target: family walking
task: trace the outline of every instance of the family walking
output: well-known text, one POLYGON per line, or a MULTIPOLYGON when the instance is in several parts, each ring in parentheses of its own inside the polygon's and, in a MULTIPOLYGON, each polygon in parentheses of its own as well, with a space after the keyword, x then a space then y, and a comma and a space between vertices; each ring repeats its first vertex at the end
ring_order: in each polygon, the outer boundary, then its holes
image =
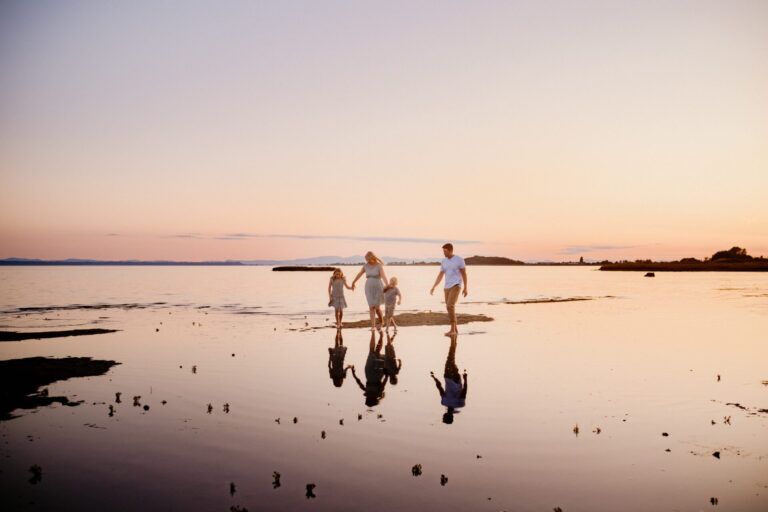
MULTIPOLYGON (((365 295, 369 307, 371 331, 381 329, 383 325, 387 331, 391 325, 397 332, 397 325, 394 318, 395 305, 401 305, 402 297, 396 277, 387 278, 384 268, 384 262, 370 251, 365 254, 365 263, 349 286, 341 269, 335 269, 328 285, 329 305, 335 309, 335 320, 337 329, 342 328, 343 311, 347 306, 344 294, 344 288, 354 291, 358 280, 365 274, 365 295), (381 304, 385 304, 385 312, 382 316, 381 304)), ((444 256, 440 269, 430 293, 433 294, 436 287, 445 279, 444 291, 446 307, 451 328, 445 335, 454 335, 458 333, 455 306, 461 293, 465 298, 468 293, 468 282, 464 260, 459 256, 454 254, 452 244, 448 243, 442 246, 444 256)))

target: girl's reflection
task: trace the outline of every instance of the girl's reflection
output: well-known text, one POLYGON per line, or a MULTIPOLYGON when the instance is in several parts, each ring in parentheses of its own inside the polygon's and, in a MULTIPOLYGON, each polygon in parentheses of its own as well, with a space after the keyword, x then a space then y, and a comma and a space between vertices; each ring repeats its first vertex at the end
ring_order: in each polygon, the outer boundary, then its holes
POLYGON ((453 424, 455 410, 465 406, 468 385, 467 378, 467 373, 464 369, 463 378, 463 382, 455 361, 455 354, 457 346, 457 334, 450 335, 451 343, 445 365, 444 373, 445 389, 435 376, 433 371, 429 373, 434 381, 441 397, 441 404, 447 407, 447 411, 443 414, 443 422, 447 424, 453 424))
POLYGON ((383 333, 380 329, 378 343, 376 343, 376 332, 372 330, 370 340, 368 356, 365 367, 365 373, 366 383, 364 385, 355 372, 355 365, 351 366, 353 376, 358 385, 364 392, 366 406, 372 407, 378 404, 385 395, 384 391, 388 378, 384 370, 384 359, 381 354, 383 343, 383 333))
POLYGON ((384 348, 385 355, 384 358, 384 372, 389 378, 389 382, 393 385, 397 385, 398 381, 398 375, 402 366, 402 361, 396 357, 395 348, 393 344, 397 333, 391 335, 387 332, 387 342, 384 348))
POLYGON ((344 367, 344 363, 347 347, 343 345, 342 330, 337 330, 336 332, 334 346, 328 348, 329 353, 328 368, 330 377, 335 387, 341 387, 346 376, 347 371, 351 366, 344 367))

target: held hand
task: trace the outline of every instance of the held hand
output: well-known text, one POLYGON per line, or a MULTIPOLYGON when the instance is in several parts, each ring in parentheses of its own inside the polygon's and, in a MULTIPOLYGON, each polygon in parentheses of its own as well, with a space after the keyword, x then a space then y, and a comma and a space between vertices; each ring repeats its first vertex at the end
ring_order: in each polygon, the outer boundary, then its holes
POLYGON ((435 287, 433 286, 430 291, 430 295, 433 295, 434 293, 435 287))

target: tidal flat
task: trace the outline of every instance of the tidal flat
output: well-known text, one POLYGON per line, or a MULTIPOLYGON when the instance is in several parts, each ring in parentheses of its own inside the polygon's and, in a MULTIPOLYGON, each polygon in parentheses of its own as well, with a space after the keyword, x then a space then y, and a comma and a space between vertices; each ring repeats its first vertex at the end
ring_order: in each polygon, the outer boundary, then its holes
MULTIPOLYGON (((82 403, 76 407, 53 404, 13 411, 14 418, 0 421, 0 493, 11 510, 133 510, 142 509, 239 510, 328 510, 571 511, 724 510, 755 512, 768 509, 768 345, 768 276, 755 273, 667 273, 650 280, 637 273, 599 272, 592 268, 469 267, 470 297, 459 302, 458 313, 494 319, 463 324, 455 343, 444 335, 445 325, 401 326, 396 336, 349 328, 338 332, 330 326, 334 313, 326 306, 326 273, 272 272, 269 267, 44 267, 0 268, 0 329, 21 333, 99 328, 115 333, 0 343, 0 359, 87 357, 113 363, 106 372, 47 383, 48 395, 82 403), (466 395, 450 415, 440 388, 453 369, 466 376, 466 395)), ((402 315, 442 314, 441 295, 428 295, 436 270, 431 267, 391 267, 403 293, 402 315)), ((363 324, 368 317, 362 292, 347 292, 346 322, 363 324)))

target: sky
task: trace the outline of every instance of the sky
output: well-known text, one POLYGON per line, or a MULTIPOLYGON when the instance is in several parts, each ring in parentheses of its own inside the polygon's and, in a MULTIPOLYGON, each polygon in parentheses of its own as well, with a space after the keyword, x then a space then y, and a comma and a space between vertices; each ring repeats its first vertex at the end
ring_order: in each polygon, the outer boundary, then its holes
POLYGON ((754 255, 768 254, 768 4, 764 1, 346 1, 106 2, 0 1, 0 257, 128 259, 285 259, 327 255, 377 254, 410 258, 440 257, 442 241, 454 241, 459 255, 499 255, 530 261, 702 257, 738 244, 754 255))

